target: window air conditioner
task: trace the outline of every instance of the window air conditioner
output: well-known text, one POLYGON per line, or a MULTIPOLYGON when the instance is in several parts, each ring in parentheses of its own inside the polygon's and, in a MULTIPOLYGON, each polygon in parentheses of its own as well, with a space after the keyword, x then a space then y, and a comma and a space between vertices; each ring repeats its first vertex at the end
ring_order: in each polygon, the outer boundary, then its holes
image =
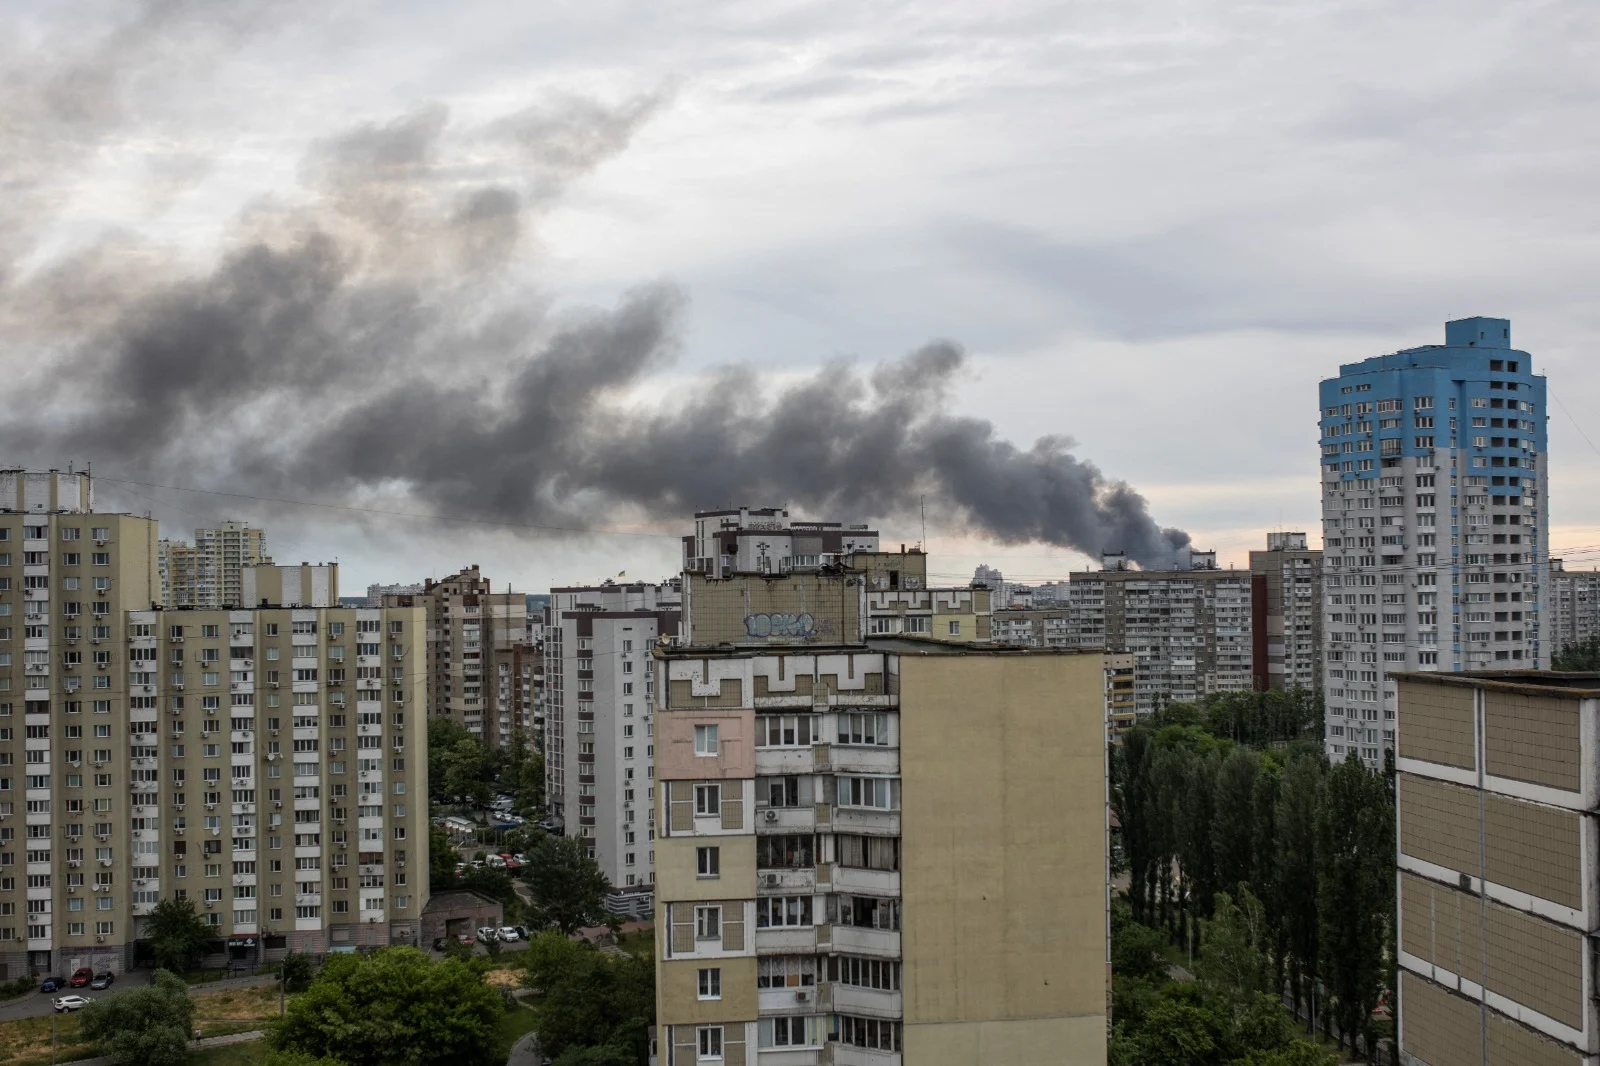
POLYGON ((774 810, 769 809, 765 811, 764 817, 767 822, 775 822, 778 818, 778 812, 774 810))

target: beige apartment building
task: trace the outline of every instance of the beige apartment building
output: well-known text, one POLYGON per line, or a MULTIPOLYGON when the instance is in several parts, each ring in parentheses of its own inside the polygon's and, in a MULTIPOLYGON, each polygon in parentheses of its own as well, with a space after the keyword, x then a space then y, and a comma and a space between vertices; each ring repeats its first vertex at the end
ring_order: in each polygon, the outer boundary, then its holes
MULTIPOLYGON (((475 564, 446 579, 425 581, 423 593, 384 593, 385 606, 421 606, 427 619, 425 685, 429 715, 449 715, 491 747, 508 744, 515 729, 524 727, 510 706, 501 705, 500 665, 522 667, 517 648, 527 641, 528 625, 525 593, 495 592, 475 564)), ((510 692, 509 677, 503 691, 510 692)))
POLYGON ((1600 636, 1600 569, 1567 568, 1562 559, 1551 559, 1549 563, 1550 585, 1548 616, 1550 649, 1553 656, 1573 646, 1587 643, 1600 636))
POLYGON ((70 971, 82 965, 121 971, 131 965, 143 917, 167 895, 194 899, 232 955, 250 961, 269 951, 328 951, 414 940, 428 892, 424 731, 415 665, 420 659, 422 612, 260 608, 249 610, 152 610, 149 606, 157 581, 154 521, 92 512, 86 476, 2 472, 0 509, 18 485, 19 508, 0 511, 0 976, 70 971))
POLYGON ((1102 1064, 1106 1053, 1106 671, 1100 653, 1012 648, 926 634, 876 636, 866 588, 905 584, 922 554, 857 553, 849 565, 820 574, 685 574, 686 636, 655 649, 656 903, 659 1061, 670 1066, 703 1063, 971 1066, 991 1063, 1102 1064))
POLYGON ((1249 552, 1253 586, 1251 599, 1254 679, 1256 689, 1319 689, 1322 684, 1322 550, 1309 548, 1307 534, 1300 532, 1269 532, 1267 550, 1249 552))
POLYGON ((166 606, 216 608, 248 605, 243 586, 244 568, 272 562, 266 551, 265 532, 242 522, 228 521, 215 528, 196 528, 194 545, 163 539, 158 547, 161 578, 161 603, 166 606))
POLYGON ((1590 1066, 1600 1062, 1600 1010, 1597 1006, 1595 935, 1600 929, 1600 772, 1600 675, 1495 672, 1470 674, 1412 673, 1395 675, 1398 692, 1398 885, 1401 1060, 1409 1066, 1590 1066))

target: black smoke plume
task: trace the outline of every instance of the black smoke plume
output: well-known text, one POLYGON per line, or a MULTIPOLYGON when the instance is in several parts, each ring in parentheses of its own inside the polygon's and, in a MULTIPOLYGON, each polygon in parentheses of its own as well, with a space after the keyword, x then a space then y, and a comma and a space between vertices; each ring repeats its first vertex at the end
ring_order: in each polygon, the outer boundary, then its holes
MULTIPOLYGON (((114 242, 22 269, 33 229, 16 228, 0 262, 0 303, 14 412, 28 412, 0 427, 0 459, 43 466, 88 459, 114 475, 275 496, 406 503, 435 512, 530 524, 594 524, 641 515, 677 528, 688 511, 727 504, 783 502, 801 513, 880 517, 911 514, 926 493, 945 527, 961 522, 1001 542, 1045 541, 1093 554, 1119 548, 1146 566, 1168 566, 1183 557, 1188 535, 1156 525, 1138 492, 1073 455, 1069 438, 1045 437, 1022 449, 1001 438, 992 423, 951 413, 949 392, 965 358, 958 344, 940 340, 869 370, 833 364, 800 381, 774 386, 749 367, 675 384, 665 400, 640 399, 676 354, 683 296, 667 283, 640 288, 607 310, 560 314, 523 272, 535 221, 569 184, 621 150, 666 98, 650 95, 612 107, 581 99, 556 100, 481 124, 456 123, 442 106, 358 128, 312 147, 301 168, 302 189, 290 203, 254 205, 225 236, 215 260, 199 271, 160 249, 114 242)), ((75 153, 59 151, 26 163, 32 210, 41 211, 51 166, 70 171, 75 153)), ((97 98, 93 115, 70 126, 89 142, 115 125, 116 107, 97 98)))

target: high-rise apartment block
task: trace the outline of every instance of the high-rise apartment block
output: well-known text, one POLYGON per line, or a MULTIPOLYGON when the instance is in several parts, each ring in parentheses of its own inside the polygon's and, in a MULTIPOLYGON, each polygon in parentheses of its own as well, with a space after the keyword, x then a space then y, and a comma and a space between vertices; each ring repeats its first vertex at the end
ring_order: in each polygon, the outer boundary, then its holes
POLYGON ((1397 676, 1399 1057, 1406 1066, 1591 1066, 1600 1061, 1600 999, 1596 995, 1596 934, 1600 932, 1600 867, 1595 852, 1600 833, 1600 676, 1507 671, 1463 674, 1404 674, 1397 676))
POLYGON ((1322 550, 1310 549, 1304 532, 1269 532, 1267 551, 1250 551, 1250 566, 1253 577, 1252 608, 1253 657, 1256 688, 1263 691, 1271 689, 1318 689, 1322 682, 1322 550))
POLYGON ((369 607, 383 607, 385 595, 420 595, 425 591, 425 587, 422 583, 405 584, 401 583, 385 584, 374 583, 367 586, 366 601, 365 605, 369 607))
POLYGON ((1375 767, 1393 742, 1395 686, 1385 676, 1395 671, 1544 667, 1550 648, 1544 636, 1548 522, 1545 380, 1533 374, 1531 356, 1511 347, 1507 319, 1472 318, 1446 323, 1445 344, 1422 346, 1341 366, 1339 376, 1320 383, 1325 607, 1323 660, 1327 751, 1335 760, 1354 753, 1375 767))
POLYGON ((662 1063, 899 1064, 1104 1063, 1106 998, 1105 669, 1102 655, 1003 647, 911 628, 912 636, 873 636, 872 592, 925 577, 922 553, 864 553, 815 573, 685 574, 686 635, 655 649, 658 1041, 662 1063), (1023 808, 1050 812, 1049 818, 1018 818, 1023 808))
POLYGON ((164 538, 159 542, 158 559, 161 578, 161 603, 167 606, 216 608, 248 605, 243 589, 243 572, 246 567, 273 562, 266 553, 265 533, 242 522, 229 521, 215 528, 196 529, 194 545, 164 538))
POLYGON ((1128 569, 1122 557, 1108 556, 1104 570, 1071 573, 1071 604, 1078 647, 1132 653, 1135 661, 1135 701, 1138 715, 1143 718, 1171 701, 1191 701, 1212 693, 1249 691, 1253 688, 1252 572, 1217 568, 1214 552, 1194 551, 1188 570, 1146 571, 1128 569))
POLYGON ((194 546, 182 541, 164 538, 158 541, 159 602, 170 607, 198 607, 200 559, 194 546))
POLYGON ((1549 624, 1549 649, 1552 657, 1573 646, 1589 643, 1600 637, 1600 569, 1579 570, 1566 568, 1562 559, 1550 559, 1548 608, 1546 612, 1549 624))
POLYGON ((520 592, 495 592, 475 564, 441 581, 427 580, 421 593, 385 593, 383 598, 385 606, 422 607, 428 620, 425 681, 428 715, 448 715, 489 746, 504 747, 523 725, 510 706, 502 707, 499 662, 510 665, 527 637, 526 596, 520 592))
POLYGON ((654 682, 649 655, 659 640, 679 632, 682 596, 678 582, 657 585, 641 583, 555 588, 543 627, 545 698, 544 743, 547 805, 568 836, 582 841, 614 888, 607 905, 613 912, 647 917, 653 906, 655 827, 653 804, 654 682))
POLYGON ((93 511, 86 476, 0 471, 0 846, 0 960, 6 974, 130 967, 144 918, 162 897, 193 898, 235 958, 260 960, 264 951, 326 951, 417 940, 417 922, 427 898, 426 762, 415 664, 420 655, 421 612, 298 609, 150 610, 158 585, 155 522, 93 511))

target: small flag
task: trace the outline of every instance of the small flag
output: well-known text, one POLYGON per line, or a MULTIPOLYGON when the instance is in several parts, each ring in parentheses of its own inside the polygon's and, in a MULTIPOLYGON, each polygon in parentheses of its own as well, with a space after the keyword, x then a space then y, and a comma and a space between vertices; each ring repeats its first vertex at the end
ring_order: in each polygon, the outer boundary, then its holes
POLYGON ((622 579, 626 579, 626 571, 622 571, 617 574, 617 578, 622 579))

